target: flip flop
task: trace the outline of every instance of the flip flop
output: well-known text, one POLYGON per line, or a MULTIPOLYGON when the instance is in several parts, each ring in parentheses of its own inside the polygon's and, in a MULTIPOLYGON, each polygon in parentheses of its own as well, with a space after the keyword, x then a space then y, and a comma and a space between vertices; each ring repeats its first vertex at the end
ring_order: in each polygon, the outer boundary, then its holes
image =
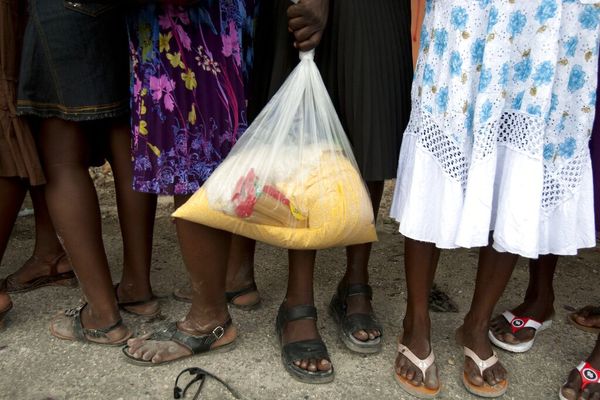
MULTIPOLYGON (((425 399, 431 399, 437 397, 441 391, 441 385, 436 389, 429 389, 422 383, 418 386, 413 385, 411 381, 396 373, 394 368, 394 377, 399 386, 407 393, 415 397, 425 399)), ((422 372, 424 380, 428 370, 435 364, 435 356, 432 350, 428 357, 424 359, 419 358, 407 347, 401 343, 401 339, 398 342, 398 353, 402 354, 414 364, 422 372)))
POLYGON ((66 255, 62 254, 49 263, 51 268, 50 275, 42 276, 23 283, 17 282, 13 274, 9 275, 0 283, 0 287, 9 293, 23 293, 35 290, 42 287, 49 286, 61 286, 73 288, 78 286, 78 281, 73 271, 70 271, 59 273, 56 270, 58 264, 66 255))
POLYGON ((229 351, 236 347, 237 341, 232 342, 215 348, 210 348, 213 344, 223 337, 226 331, 232 324, 231 318, 230 318, 223 324, 215 327, 210 333, 197 336, 191 335, 179 330, 176 322, 172 322, 165 328, 151 334, 146 340, 163 341, 172 341, 190 350, 191 354, 176 359, 158 363, 154 363, 150 360, 137 359, 130 354, 128 350, 130 347, 127 345, 122 348, 122 353, 128 363, 139 366, 148 367, 154 367, 171 363, 197 355, 217 353, 229 351))
MULTIPOLYGON (((465 371, 463 371, 462 381, 468 392, 477 396, 487 398, 496 398, 504 395, 508 387, 508 379, 505 380, 493 386, 484 381, 483 386, 477 386, 470 381, 465 371)), ((481 376, 483 377, 483 372, 497 364, 499 360, 495 351, 492 356, 485 360, 483 360, 473 351, 467 347, 463 346, 464 355, 474 361, 478 368, 481 376)))
POLYGON ((582 325, 575 319, 576 315, 584 309, 589 308, 596 310, 597 308, 597 312, 593 312, 600 314, 600 307, 587 306, 582 309, 581 309, 569 314, 568 315, 567 321, 576 328, 582 331, 595 334, 599 334, 600 332, 600 328, 595 327, 591 327, 582 325))
MULTIPOLYGON (((583 361, 576 368, 579 372, 582 383, 581 382, 580 393, 590 384, 600 384, 600 371, 594 368, 587 362, 583 361)), ((569 400, 562 395, 562 390, 564 386, 559 389, 559 400, 569 400)))
POLYGON ((111 346, 121 346, 126 343, 128 339, 132 337, 132 333, 128 328, 126 333, 123 337, 116 340, 110 339, 108 335, 110 332, 120 327, 124 326, 122 319, 120 319, 114 324, 106 328, 94 329, 88 329, 83 327, 81 319, 81 312, 88 303, 85 303, 75 308, 67 310, 62 313, 56 315, 50 323, 50 333, 55 337, 63 340, 76 341, 111 346), (60 318, 71 320, 73 331, 73 336, 68 336, 58 333, 54 327, 54 323, 60 318))
POLYGON ((354 337, 354 333, 361 330, 376 330, 383 334, 383 330, 374 313, 358 313, 347 315, 347 298, 353 296, 365 296, 372 300, 372 290, 370 286, 365 284, 353 284, 345 287, 338 291, 333 297, 330 303, 329 308, 330 315, 334 318, 338 328, 339 335, 342 341, 349 350, 362 354, 372 354, 380 352, 382 347, 382 335, 372 340, 362 341, 354 337))
POLYGON ((509 344, 498 339, 491 330, 488 330, 488 336, 491 342, 496 346, 504 350, 515 353, 521 353, 529 351, 532 347, 535 341, 537 334, 551 327, 552 323, 552 319, 542 322, 540 322, 530 318, 515 316, 511 311, 505 311, 502 315, 510 325, 513 335, 523 329, 530 328, 535 330, 535 335, 531 340, 517 344, 509 344))

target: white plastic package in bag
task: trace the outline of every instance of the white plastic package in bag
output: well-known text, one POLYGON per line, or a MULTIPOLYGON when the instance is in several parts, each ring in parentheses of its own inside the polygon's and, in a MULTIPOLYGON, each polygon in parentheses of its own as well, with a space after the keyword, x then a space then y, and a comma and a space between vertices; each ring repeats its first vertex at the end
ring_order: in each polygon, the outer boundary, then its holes
POLYGON ((371 201, 358 169, 350 145, 313 58, 315 52, 301 53, 301 61, 275 95, 235 145, 228 156, 202 187, 191 199, 174 213, 174 217, 224 230, 273 245, 293 249, 319 249, 377 241, 371 201))

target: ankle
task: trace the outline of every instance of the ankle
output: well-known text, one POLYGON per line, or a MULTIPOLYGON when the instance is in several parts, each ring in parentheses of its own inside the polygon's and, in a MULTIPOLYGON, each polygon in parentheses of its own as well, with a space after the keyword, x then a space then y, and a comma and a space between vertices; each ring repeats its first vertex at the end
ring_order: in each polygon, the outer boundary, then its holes
POLYGON ((218 326, 224 326, 232 318, 226 308, 225 310, 219 309, 207 310, 201 315, 197 315, 190 310, 190 311, 183 320, 178 323, 180 329, 195 334, 203 334, 208 333, 215 329, 218 326))
POLYGON ((425 339, 429 342, 430 340, 431 322, 430 318, 428 314, 415 314, 407 312, 407 313, 403 320, 403 328, 404 332, 403 334, 406 338, 413 337, 421 337, 425 339))
POLYGON ((473 336, 481 334, 487 335, 489 328, 489 318, 483 318, 479 316, 473 314, 469 312, 465 317, 463 322, 464 334, 468 336, 473 336))

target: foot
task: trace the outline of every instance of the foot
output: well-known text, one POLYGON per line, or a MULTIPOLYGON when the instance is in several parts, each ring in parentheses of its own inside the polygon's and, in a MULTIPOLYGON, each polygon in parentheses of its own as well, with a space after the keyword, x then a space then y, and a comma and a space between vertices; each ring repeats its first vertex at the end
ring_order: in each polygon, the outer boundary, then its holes
MULTIPOLYGON (((479 326, 466 323, 458 329, 456 333, 456 339, 459 345, 467 347, 477 354, 477 356, 483 360, 490 358, 494 353, 490 342, 487 335, 488 329, 488 325, 479 326)), ((508 374, 506 370, 500 362, 497 363, 481 373, 475 361, 468 357, 465 357, 464 371, 471 384, 477 386, 482 387, 486 384, 492 387, 507 380, 508 374)))
POLYGON ((138 316, 147 317, 152 317, 157 316, 160 312, 160 304, 153 294, 150 288, 142 290, 135 285, 130 285, 119 283, 116 287, 116 292, 117 300, 121 309, 138 316))
MULTIPOLYGON (((500 314, 491 320, 490 325, 490 330, 496 339, 505 343, 513 345, 524 343, 534 339, 536 334, 536 330, 532 328, 524 328, 513 333, 509 321, 500 314)), ((529 318, 542 323, 551 319, 554 314, 553 302, 531 301, 527 301, 512 310, 511 313, 521 318, 529 318)))
POLYGON ((92 314, 90 307, 85 304, 74 309, 59 313, 54 316, 50 323, 50 330, 51 334, 59 339, 77 341, 83 341, 112 346, 118 345, 122 345, 132 336, 132 332, 121 321, 120 317, 112 318, 109 317, 99 318, 92 314))
MULTIPOLYGON (((232 305, 243 308, 248 307, 252 307, 260 302, 260 294, 258 290, 245 293, 240 295, 234 298, 231 303, 232 305)), ((187 285, 174 290, 173 295, 175 299, 181 301, 190 303, 192 302, 193 292, 191 286, 187 285)), ((252 283, 236 288, 228 283, 227 286, 227 292, 232 293, 242 289, 250 286, 252 283)))
MULTIPOLYGON (((191 349, 177 342, 169 340, 150 340, 151 333, 142 337, 130 339, 127 343, 128 347, 125 351, 134 359, 142 361, 148 361, 154 364, 162 364, 191 356, 193 353, 191 349)), ((214 322, 201 326, 192 323, 187 319, 176 324, 179 331, 192 336, 200 336, 210 334, 220 323, 214 322)), ((237 331, 234 325, 230 325, 225 330, 222 336, 209 347, 214 350, 232 343, 237 339, 237 331)))
POLYGON ((600 329, 600 307, 594 306, 586 306, 574 312, 571 317, 573 321, 582 326, 594 329, 600 329))
MULTIPOLYGON (((316 320, 312 319, 304 319, 302 320, 290 321, 286 323, 283 328, 282 341, 283 345, 301 341, 321 338, 316 325, 316 320)), ((298 368, 312 372, 318 372, 316 371, 326 372, 332 370, 332 362, 328 359, 302 359, 300 360, 294 360, 294 365, 298 368)), ((284 307, 288 308, 293 306, 288 302, 284 303, 284 307)))
MULTIPOLYGON (((563 397, 568 400, 577 400, 581 399, 596 400, 600 399, 600 383, 592 383, 587 385, 582 390, 582 378, 579 369, 573 369, 569 375, 566 383, 561 387, 560 392, 563 397)), ((597 342, 596 346, 589 358, 585 361, 593 368, 597 370, 600 369, 600 344, 597 342)), ((591 373, 588 378, 598 378, 597 373, 591 373)))
POLYGON ((13 292, 31 290, 44 286, 52 285, 59 286, 75 286, 77 282, 74 276, 71 274, 67 276, 60 276, 74 271, 65 253, 58 254, 38 255, 33 255, 24 263, 22 267, 6 278, 6 288, 9 292, 13 292), (54 276, 57 280, 51 280, 54 276), (42 278, 48 278, 46 281, 42 278), (44 282, 39 281, 44 280, 44 282))
MULTIPOLYGON (((363 295, 365 296, 350 296, 346 298, 346 315, 349 316, 355 314, 373 314, 374 312, 369 296, 363 295)), ((380 331, 376 329, 370 329, 366 330, 359 330, 353 333, 353 335, 357 340, 365 342, 374 340, 382 335, 380 331)), ((348 285, 343 279, 338 286, 338 292, 339 294, 343 287, 348 285)))
MULTIPOLYGON (((423 385, 428 389, 435 390, 440 387, 437 365, 433 364, 426 372, 425 377, 420 369, 403 354, 398 353, 395 362, 395 370, 396 374, 409 381, 416 387, 423 385)), ((404 330, 399 342, 409 348, 412 353, 421 360, 425 359, 430 355, 432 350, 429 338, 429 330, 430 324, 429 320, 422 324, 417 324, 424 332, 418 332, 412 328, 412 326, 405 317, 404 326, 404 330)))

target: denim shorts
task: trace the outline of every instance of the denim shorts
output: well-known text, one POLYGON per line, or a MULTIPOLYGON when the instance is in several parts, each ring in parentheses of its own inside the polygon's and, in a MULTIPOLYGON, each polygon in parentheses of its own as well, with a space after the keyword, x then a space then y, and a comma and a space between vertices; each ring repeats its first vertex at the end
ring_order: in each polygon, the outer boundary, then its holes
POLYGON ((17 108, 19 114, 47 118, 55 117, 67 120, 82 121, 105 119, 127 114, 129 109, 129 77, 128 40, 126 28, 126 10, 115 4, 70 1, 60 0, 29 0, 29 17, 26 28, 20 69, 17 108))

